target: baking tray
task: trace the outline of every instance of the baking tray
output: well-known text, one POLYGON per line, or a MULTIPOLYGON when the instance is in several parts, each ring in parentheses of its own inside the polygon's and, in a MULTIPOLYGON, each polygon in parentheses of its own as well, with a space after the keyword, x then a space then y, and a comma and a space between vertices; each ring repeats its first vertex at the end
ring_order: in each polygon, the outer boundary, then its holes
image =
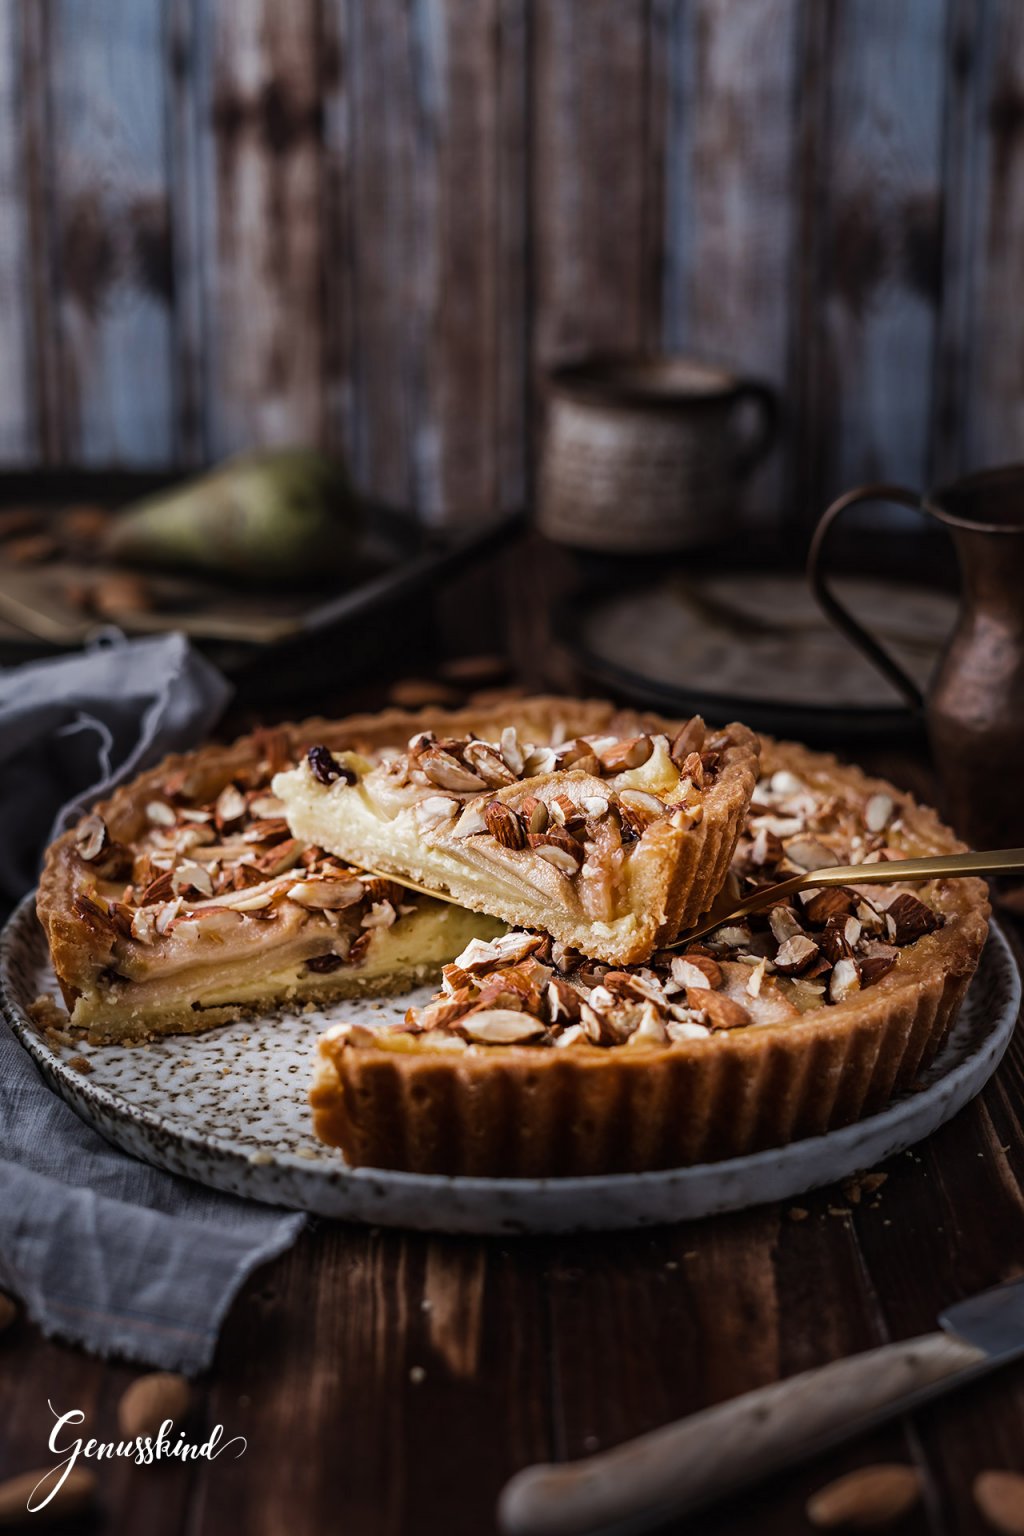
MULTIPOLYGON (((347 682, 385 669, 415 635, 418 662, 429 659, 430 612, 439 585, 514 539, 524 525, 521 513, 507 513, 460 530, 428 530, 412 513, 377 502, 364 501, 361 531, 347 583, 270 592, 201 576, 139 572, 161 597, 160 611, 129 614, 115 620, 75 612, 61 595, 76 578, 76 561, 66 558, 27 567, 4 566, 0 544, 0 663, 9 664, 75 649, 114 622, 128 634, 182 630, 236 685, 244 699, 249 692, 262 703, 347 682)), ((0 475, 0 511, 22 506, 54 514, 71 504, 114 508, 180 481, 181 476, 64 472, 0 475)), ((95 578, 97 565, 81 567, 95 578)))

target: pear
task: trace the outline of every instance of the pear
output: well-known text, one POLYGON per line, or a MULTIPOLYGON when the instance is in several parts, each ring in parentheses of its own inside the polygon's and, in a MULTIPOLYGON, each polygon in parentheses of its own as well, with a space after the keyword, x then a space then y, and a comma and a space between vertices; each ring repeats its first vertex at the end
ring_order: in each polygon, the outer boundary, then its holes
POLYGON ((111 558, 138 564, 193 568, 227 574, 246 582, 276 586, 338 571, 353 549, 359 522, 358 503, 343 464, 312 449, 292 448, 253 452, 230 459, 212 471, 179 486, 144 498, 116 516, 104 545, 111 558))

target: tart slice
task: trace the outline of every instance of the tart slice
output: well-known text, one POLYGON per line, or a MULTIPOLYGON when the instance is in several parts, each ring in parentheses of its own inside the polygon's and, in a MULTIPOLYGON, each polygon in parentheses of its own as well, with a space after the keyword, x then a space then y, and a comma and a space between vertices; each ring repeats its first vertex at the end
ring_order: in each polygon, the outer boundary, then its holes
POLYGON ((697 717, 682 724, 618 713, 608 704, 549 698, 519 701, 496 710, 422 716, 416 731, 396 741, 378 731, 366 750, 334 751, 326 740, 315 744, 303 763, 273 780, 293 834, 351 862, 403 877, 516 925, 540 929, 590 955, 622 965, 644 959, 663 941, 708 908, 724 880, 755 781, 759 749, 754 734, 737 724, 711 735, 697 717))
POLYGON ((511 932, 491 942, 474 941, 445 971, 443 989, 428 1006, 381 1030, 339 1024, 323 1036, 311 1099, 317 1135, 342 1150, 348 1162, 430 1173, 506 1176, 547 1176, 647 1170, 733 1156, 828 1130, 876 1109, 909 1085, 944 1040, 979 958, 987 928, 986 887, 976 879, 900 884, 899 859, 961 847, 934 815, 891 787, 801 748, 765 744, 766 763, 734 862, 731 898, 804 869, 839 863, 892 861, 892 884, 809 891, 741 924, 725 924, 698 944, 657 951, 644 966, 609 966, 539 933, 511 932))
POLYGON ((495 935, 504 925, 449 905, 418 897, 389 882, 353 871, 337 858, 293 837, 269 785, 274 773, 306 749, 302 726, 249 737, 230 747, 215 746, 167 762, 116 793, 50 848, 36 901, 72 1024, 96 1043, 202 1031, 262 1005, 401 991, 439 976, 441 965, 475 936, 495 935))

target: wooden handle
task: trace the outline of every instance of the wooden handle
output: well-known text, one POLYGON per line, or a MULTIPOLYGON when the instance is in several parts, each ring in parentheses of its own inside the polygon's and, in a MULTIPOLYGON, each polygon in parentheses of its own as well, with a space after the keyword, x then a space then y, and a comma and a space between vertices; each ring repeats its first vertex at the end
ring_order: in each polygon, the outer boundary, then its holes
POLYGON ((937 1394, 950 1379, 991 1364, 984 1352, 944 1333, 935 1333, 846 1358, 715 1406, 615 1448, 577 1462, 528 1467, 509 1480, 498 1502, 500 1527, 511 1536, 576 1536, 596 1532, 637 1532, 698 1507, 795 1462, 921 1398, 937 1394))

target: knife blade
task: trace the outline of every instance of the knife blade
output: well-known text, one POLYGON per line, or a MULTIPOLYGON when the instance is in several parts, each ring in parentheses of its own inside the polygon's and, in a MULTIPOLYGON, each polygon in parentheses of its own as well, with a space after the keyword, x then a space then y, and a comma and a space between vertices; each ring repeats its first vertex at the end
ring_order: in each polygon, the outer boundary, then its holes
POLYGON ((1024 1278, 1002 1284, 948 1308, 940 1316, 937 1332, 847 1357, 712 1407, 612 1449, 577 1461, 525 1468, 507 1483, 498 1501, 498 1523, 509 1536, 629 1536, 698 1509, 962 1385, 1024 1354, 1024 1278))

